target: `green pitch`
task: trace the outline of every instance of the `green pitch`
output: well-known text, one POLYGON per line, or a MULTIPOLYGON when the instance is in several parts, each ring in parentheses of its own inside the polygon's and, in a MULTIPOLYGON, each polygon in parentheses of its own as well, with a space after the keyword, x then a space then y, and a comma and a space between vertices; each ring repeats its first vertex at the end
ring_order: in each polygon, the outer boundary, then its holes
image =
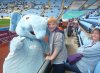
POLYGON ((10 25, 10 19, 0 19, 0 27, 6 27, 10 25))

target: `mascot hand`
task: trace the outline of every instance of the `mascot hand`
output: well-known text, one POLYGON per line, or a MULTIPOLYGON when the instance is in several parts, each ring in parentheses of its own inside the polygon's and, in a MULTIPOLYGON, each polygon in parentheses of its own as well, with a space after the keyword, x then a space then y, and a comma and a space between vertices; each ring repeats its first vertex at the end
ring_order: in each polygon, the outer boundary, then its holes
POLYGON ((21 49, 23 47, 24 43, 24 41, 25 37, 17 37, 13 38, 13 40, 11 42, 10 47, 10 51, 14 52, 18 49, 21 49))

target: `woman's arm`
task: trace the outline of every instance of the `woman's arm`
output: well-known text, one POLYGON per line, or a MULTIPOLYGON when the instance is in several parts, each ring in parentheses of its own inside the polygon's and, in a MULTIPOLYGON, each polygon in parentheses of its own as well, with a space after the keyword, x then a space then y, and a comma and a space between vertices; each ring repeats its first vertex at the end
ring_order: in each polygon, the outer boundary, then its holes
POLYGON ((46 56, 46 60, 51 60, 51 61, 55 59, 58 54, 57 51, 57 49, 54 49, 54 51, 52 55, 46 56))
POLYGON ((47 60, 54 60, 61 50, 63 45, 63 41, 64 43, 63 39, 64 37, 62 33, 58 32, 57 32, 54 37, 54 44, 53 42, 54 47, 52 55, 46 57, 47 60))
POLYGON ((98 42, 91 47, 89 47, 82 50, 84 51, 81 51, 81 54, 83 54, 83 56, 87 57, 96 56, 100 56, 100 42, 98 42))

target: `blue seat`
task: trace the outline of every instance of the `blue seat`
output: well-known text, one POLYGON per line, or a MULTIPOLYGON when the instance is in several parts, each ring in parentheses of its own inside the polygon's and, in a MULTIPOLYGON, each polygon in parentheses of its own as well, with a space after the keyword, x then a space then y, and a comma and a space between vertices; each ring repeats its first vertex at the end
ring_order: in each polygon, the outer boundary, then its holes
POLYGON ((79 21, 81 26, 86 30, 89 32, 91 31, 92 26, 93 25, 84 21, 81 20, 79 21))
MULTIPOLYGON (((99 61, 96 66, 94 70, 94 73, 100 73, 100 61, 99 61)), ((88 73, 91 73, 90 70, 91 69, 88 69, 88 73)))
POLYGON ((82 19, 82 21, 84 21, 88 23, 92 24, 92 26, 96 26, 98 24, 99 20, 100 19, 82 19))
POLYGON ((95 71, 94 69, 94 73, 100 73, 100 60, 96 66, 95 71))

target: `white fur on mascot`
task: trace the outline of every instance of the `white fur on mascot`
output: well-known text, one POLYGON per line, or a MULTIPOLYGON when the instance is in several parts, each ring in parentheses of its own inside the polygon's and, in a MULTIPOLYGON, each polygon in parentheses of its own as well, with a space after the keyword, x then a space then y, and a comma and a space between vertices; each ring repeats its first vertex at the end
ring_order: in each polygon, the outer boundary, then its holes
POLYGON ((10 43, 10 51, 8 55, 5 59, 3 66, 3 73, 37 73, 41 66, 45 60, 44 54, 45 50, 47 50, 48 49, 44 41, 43 40, 44 36, 45 37, 47 25, 47 20, 44 18, 43 17, 31 14, 30 14, 23 16, 19 21, 17 25, 15 30, 18 35, 18 36, 13 38, 10 43))

